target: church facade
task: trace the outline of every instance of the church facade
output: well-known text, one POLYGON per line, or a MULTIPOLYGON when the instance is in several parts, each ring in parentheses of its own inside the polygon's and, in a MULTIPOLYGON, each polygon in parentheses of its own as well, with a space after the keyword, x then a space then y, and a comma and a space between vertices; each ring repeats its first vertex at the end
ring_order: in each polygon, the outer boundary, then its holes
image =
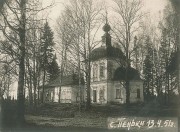
MULTIPOLYGON (((102 43, 101 47, 99 47, 93 50, 90 56, 91 60, 92 69, 91 70, 91 102, 94 103, 100 104, 113 103, 118 103, 122 104, 126 102, 126 91, 124 86, 125 84, 125 68, 123 67, 125 62, 125 57, 123 53, 120 49, 113 46, 112 47, 111 40, 111 36, 109 33, 110 29, 111 31, 110 25, 106 23, 103 28, 105 32, 105 33, 102 37, 102 43)), ((130 91, 130 102, 133 103, 138 102, 142 102, 144 101, 143 92, 143 82, 139 75, 138 71, 133 68, 130 68, 128 77, 130 81, 129 83, 130 91)))

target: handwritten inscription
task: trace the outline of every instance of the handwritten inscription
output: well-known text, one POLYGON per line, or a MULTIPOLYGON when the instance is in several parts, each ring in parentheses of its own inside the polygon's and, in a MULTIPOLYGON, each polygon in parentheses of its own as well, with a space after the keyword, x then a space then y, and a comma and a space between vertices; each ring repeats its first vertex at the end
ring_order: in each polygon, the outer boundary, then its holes
POLYGON ((150 120, 147 122, 148 128, 157 127, 176 127, 174 121, 170 120, 164 120, 166 121, 160 120, 157 121, 157 122, 154 120, 150 120))
POLYGON ((121 118, 108 118, 108 128, 111 129, 120 129, 122 128, 130 130, 131 129, 142 129, 140 128, 147 129, 156 129, 154 128, 160 129, 165 128, 172 129, 170 128, 174 129, 177 128, 177 119, 169 119, 165 118, 161 119, 155 118, 156 119, 150 118, 134 117, 126 118, 128 117, 123 117, 121 118))

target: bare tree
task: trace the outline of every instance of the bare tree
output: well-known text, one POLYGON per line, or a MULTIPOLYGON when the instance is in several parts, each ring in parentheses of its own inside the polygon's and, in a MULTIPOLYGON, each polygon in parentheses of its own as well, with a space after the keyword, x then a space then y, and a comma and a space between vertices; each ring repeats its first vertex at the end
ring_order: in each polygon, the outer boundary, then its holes
POLYGON ((17 116, 18 122, 21 126, 24 122, 24 96, 24 88, 25 80, 24 82, 25 74, 25 67, 26 47, 27 46, 26 39, 26 34, 28 30, 29 19, 31 15, 37 15, 37 12, 39 12, 44 9, 34 9, 33 6, 34 5, 38 4, 39 0, 34 1, 18 0, 10 1, 12 0, 5 0, 5 2, 3 8, 0 12, 0 13, 2 17, 3 23, 1 23, 0 28, 3 33, 4 37, 10 42, 6 46, 8 50, 8 55, 14 58, 19 68, 18 81, 18 93, 17 98, 18 102, 17 109, 17 116), (32 12, 36 10, 36 13, 32 12))
POLYGON ((3 101, 5 99, 3 98, 9 99, 11 98, 10 95, 11 88, 9 87, 17 80, 16 76, 17 76, 16 70, 16 66, 15 64, 11 59, 11 58, 6 55, 1 55, 0 70, 1 68, 0 73, 0 97, 3 101))
POLYGON ((117 14, 116 22, 114 27, 113 28, 113 32, 115 36, 116 40, 121 46, 125 54, 126 58, 125 62, 126 64, 125 68, 126 68, 125 80, 126 96, 126 100, 127 106, 130 102, 130 92, 128 76, 129 72, 129 68, 131 67, 131 58, 132 52, 135 52, 131 49, 133 48, 133 43, 134 33, 136 33, 137 32, 139 27, 137 23, 143 16, 143 15, 140 10, 141 10, 142 5, 140 0, 131 0, 133 1, 125 0, 114 0, 115 3, 117 7, 115 8, 114 9, 114 10, 117 14))
MULTIPOLYGON (((178 58, 178 70, 177 74, 178 86, 178 92, 180 93, 180 80, 179 82, 180 78, 180 56, 179 58, 180 54, 180 42, 179 44, 180 40, 180 36, 179 38, 180 29, 179 26, 180 18, 179 14, 180 12, 179 8, 180 6, 180 2, 177 0, 170 0, 174 9, 175 13, 176 13, 177 21, 177 35, 178 33, 177 38, 177 48, 178 46, 177 52, 178 56, 177 54, 178 58)), ((178 95, 180 96, 180 94, 178 95)))
MULTIPOLYGON (((77 0, 73 1, 70 1, 70 4, 65 6, 65 15, 63 15, 62 20, 64 24, 60 26, 66 26, 66 32, 64 32, 63 36, 66 36, 66 39, 62 38, 62 43, 67 44, 68 44, 67 54, 70 59, 71 57, 71 62, 75 62, 71 65, 75 66, 79 74, 79 80, 82 72, 83 74, 84 72, 85 78, 87 98, 86 108, 89 109, 90 107, 91 102, 90 97, 90 73, 91 69, 90 62, 91 61, 89 56, 92 50, 95 46, 97 44, 95 41, 95 36, 101 24, 100 12, 102 11, 102 7, 100 6, 95 6, 95 2, 90 0, 87 1, 83 0, 77 0), (65 42, 69 41, 68 42, 68 43, 65 42)), ((79 83, 80 85, 80 80, 79 83)))
MULTIPOLYGON (((165 103, 168 103, 170 99, 170 93, 173 93, 174 90, 178 89, 178 76, 177 74, 175 75, 169 73, 173 73, 168 69, 168 67, 171 62, 171 56, 176 53, 178 52, 178 37, 179 35, 178 31, 177 14, 175 13, 170 5, 167 5, 165 8, 164 13, 163 20, 161 20, 159 25, 159 29, 161 32, 161 45, 159 50, 161 61, 160 60, 161 66, 160 65, 162 81, 162 86, 165 86, 165 103)), ((174 70, 176 69, 177 71, 177 68, 174 68, 174 70)))

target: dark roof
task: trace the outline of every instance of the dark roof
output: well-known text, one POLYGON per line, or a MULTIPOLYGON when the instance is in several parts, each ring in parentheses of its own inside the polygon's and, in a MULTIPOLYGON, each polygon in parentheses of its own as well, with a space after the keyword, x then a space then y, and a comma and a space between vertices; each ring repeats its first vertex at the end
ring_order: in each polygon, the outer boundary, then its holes
MULTIPOLYGON (((62 80, 62 82, 60 82, 61 77, 60 76, 56 78, 56 79, 45 85, 45 88, 52 88, 60 86, 76 85, 80 84, 79 83, 79 79, 77 78, 79 78, 77 74, 71 74, 73 75, 68 75, 63 77, 62 80)), ((82 76, 81 80, 81 84, 84 84, 84 80, 82 76)), ((40 87, 42 87, 41 85, 40 87)))
POLYGON ((106 48, 105 46, 101 46, 101 47, 95 49, 91 52, 90 56, 90 60, 93 61, 103 58, 116 58, 123 59, 124 61, 125 57, 125 56, 122 51, 118 48, 116 48, 112 46, 106 48))
MULTIPOLYGON (((115 81, 121 80, 125 80, 126 69, 124 67, 120 67, 116 69, 114 75, 113 80, 117 80, 115 81)), ((129 69, 128 76, 128 80, 142 80, 140 77, 140 75, 138 71, 138 70, 135 69, 131 67, 129 69)))

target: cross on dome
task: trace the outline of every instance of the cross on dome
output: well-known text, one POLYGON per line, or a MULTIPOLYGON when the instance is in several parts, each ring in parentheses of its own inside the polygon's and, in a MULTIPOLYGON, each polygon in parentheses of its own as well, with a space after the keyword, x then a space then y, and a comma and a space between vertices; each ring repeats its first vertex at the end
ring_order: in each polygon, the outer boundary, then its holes
POLYGON ((105 32, 109 32, 111 29, 110 25, 108 23, 108 17, 107 16, 108 14, 106 10, 106 22, 104 26, 103 25, 103 29, 105 32))

